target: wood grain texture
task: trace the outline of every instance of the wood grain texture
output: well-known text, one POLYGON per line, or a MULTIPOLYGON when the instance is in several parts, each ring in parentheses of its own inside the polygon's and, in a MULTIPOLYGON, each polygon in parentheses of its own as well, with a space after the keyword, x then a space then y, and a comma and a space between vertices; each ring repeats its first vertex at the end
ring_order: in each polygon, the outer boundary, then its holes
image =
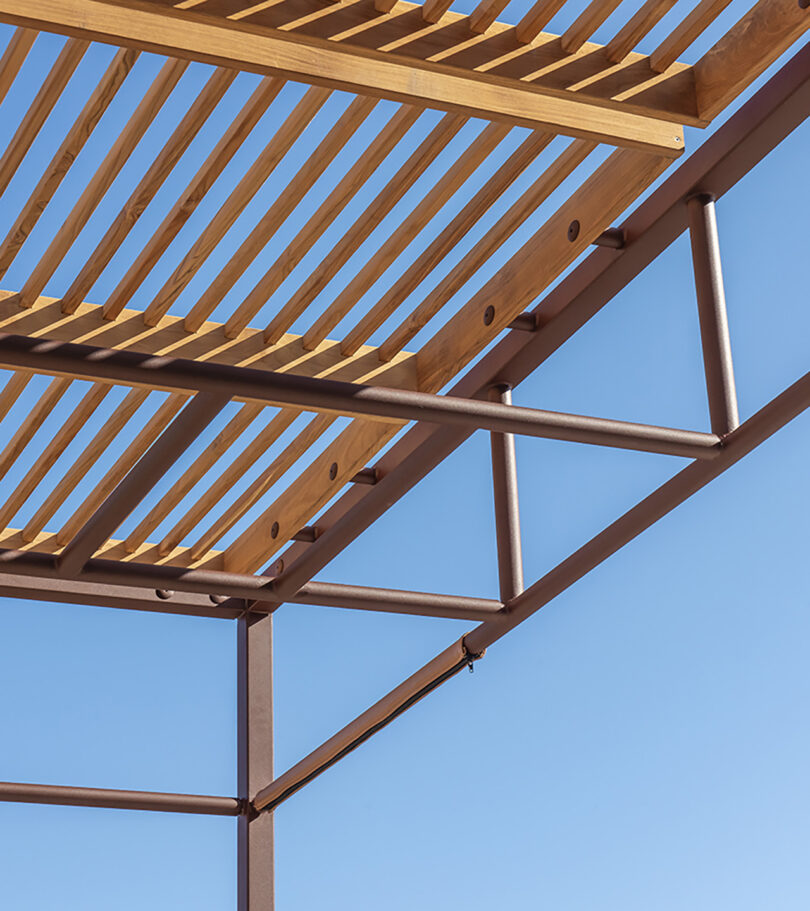
POLYGON ((236 72, 219 68, 213 72, 203 88, 133 191, 62 298, 62 308, 64 313, 73 313, 78 305, 83 302, 98 279, 195 137, 198 131, 215 109, 236 77, 236 72))
POLYGON ((653 70, 663 73, 689 47, 729 4, 732 0, 700 0, 684 19, 661 43, 650 55, 650 64, 653 70))
MULTIPOLYGON (((279 128, 197 239, 148 306, 144 313, 144 322, 149 326, 157 325, 240 215, 328 99, 330 93, 327 89, 315 87, 309 89, 303 98, 279 128)), ((194 323, 200 325, 203 321, 194 319, 194 323)))
POLYGON ((649 33, 652 29, 677 2, 677 0, 647 0, 608 43, 605 47, 607 59, 614 63, 619 63, 627 57, 643 37, 649 33))
POLYGON ((279 80, 267 79, 260 84, 237 115, 164 219, 108 298, 104 306, 105 319, 114 319, 122 312, 133 295, 196 209, 208 191, 234 156, 282 88, 284 83, 279 80))
POLYGON ((749 13, 745 16, 698 61, 695 70, 700 116, 708 122, 720 113, 772 63, 810 28, 810 7, 802 9, 795 0, 759 0, 749 13))
POLYGON ((547 92, 541 87, 478 71, 468 71, 438 63, 337 44, 298 33, 294 38, 281 30, 262 29, 247 24, 130 0, 119 0, 114 5, 98 0, 39 0, 33 12, 29 0, 0 0, 0 19, 20 25, 42 28, 189 59, 302 81, 306 83, 405 102, 536 129, 549 129, 566 134, 676 156, 683 150, 679 132, 658 119, 632 112, 618 104, 608 108, 574 96, 547 92))
MULTIPOLYGON (((303 162, 283 191, 279 195, 219 273, 203 292, 184 320, 187 331, 196 331, 205 319, 209 317, 225 295, 265 247, 269 240, 278 230, 370 114, 377 102, 375 98, 357 97, 350 105, 309 156, 303 162)), ((245 327, 232 320, 226 327, 226 333, 232 337, 245 327)))

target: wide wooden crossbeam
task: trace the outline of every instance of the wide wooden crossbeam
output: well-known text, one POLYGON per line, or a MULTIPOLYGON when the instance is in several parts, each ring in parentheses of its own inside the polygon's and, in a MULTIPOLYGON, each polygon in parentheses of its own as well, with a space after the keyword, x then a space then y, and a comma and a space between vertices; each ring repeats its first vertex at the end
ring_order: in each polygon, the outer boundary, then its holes
POLYGON ((682 128, 669 122, 622 109, 620 103, 608 108, 567 93, 555 92, 518 80, 344 44, 272 28, 128 0, 19 0, 0 0, 0 20, 14 24, 267 75, 444 110, 501 122, 650 151, 672 158, 683 152, 682 128))

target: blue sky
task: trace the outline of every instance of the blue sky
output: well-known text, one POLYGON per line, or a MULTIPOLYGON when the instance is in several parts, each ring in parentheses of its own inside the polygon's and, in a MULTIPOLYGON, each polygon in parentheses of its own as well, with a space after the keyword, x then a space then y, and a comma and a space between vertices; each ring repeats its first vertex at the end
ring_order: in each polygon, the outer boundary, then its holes
MULTIPOLYGON (((278 909, 432 908, 585 909, 805 909, 810 899, 807 859, 810 814, 807 647, 810 642, 807 566, 810 420, 805 414, 502 641, 469 674, 463 673, 284 804, 277 812, 278 909)), ((0 778, 5 780, 220 794, 234 794, 235 626, 231 622, 0 600, 0 778)), ((0 895, 13 911, 171 909, 235 908, 233 820, 105 810, 0 804, 0 895)), ((688 240, 684 236, 514 393, 517 404, 701 429, 708 426, 688 240)), ((808 124, 804 125, 717 205, 741 414, 747 417, 806 371, 810 327, 806 241, 808 124)), ((465 631, 462 623, 287 605, 276 619, 277 768, 282 771, 465 631)), ((487 437, 478 433, 320 575, 334 581, 490 596, 497 592, 487 437)), ((534 580, 683 465, 676 458, 527 439, 518 443, 526 577, 534 580)), ((88 255, 160 136, 169 130, 203 76, 193 71, 160 118, 46 290, 59 295, 88 255)), ((1 285, 19 288, 82 187, 67 183, 1 285)), ((3 197, 2 235, 36 174, 52 152, 45 135, 3 197)), ((90 298, 101 301, 162 214, 158 199, 90 298)), ((205 266, 216 271, 283 184, 280 174, 205 266)), ((132 306, 144 306, 190 243, 193 230, 156 271, 132 306)), ((703 42, 707 46, 750 5, 734 1, 703 42)), ((315 192, 285 226, 282 239, 314 211, 315 192)), ((177 305, 182 314, 213 272, 203 271, 177 305)), ((0 107, 13 130, 22 112, 23 94, 0 107)), ((50 39, 29 63, 34 69, 51 60, 61 42, 50 39)), ((87 177, 104 150, 89 147, 76 166, 87 177)), ((107 65, 109 50, 87 59, 87 79, 107 65)), ((197 231, 224 198, 225 180, 196 224, 197 231)), ((189 153, 199 162, 217 136, 215 130, 189 153)), ((66 103, 46 129, 64 129, 71 107, 66 103)), ((124 105, 110 110, 112 136, 127 116, 124 105)), ((258 139, 235 164, 235 176, 259 147, 258 139)), ((502 252, 504 257, 531 234, 531 224, 502 252)), ((7 491, 23 474, 17 466, 1 483, 7 491)), ((160 60, 143 57, 144 75, 155 74, 160 60)), ((24 413, 35 400, 33 391, 10 417, 24 413)), ((520 140, 516 130, 491 163, 520 140)), ((706 135, 689 129, 687 150, 706 135)), ((372 246, 344 273, 347 281, 372 246)), ((413 202, 392 212, 393 225, 413 202)), ((88 82, 71 85, 77 100, 88 82)), ((241 99, 255 83, 233 89, 241 99)))

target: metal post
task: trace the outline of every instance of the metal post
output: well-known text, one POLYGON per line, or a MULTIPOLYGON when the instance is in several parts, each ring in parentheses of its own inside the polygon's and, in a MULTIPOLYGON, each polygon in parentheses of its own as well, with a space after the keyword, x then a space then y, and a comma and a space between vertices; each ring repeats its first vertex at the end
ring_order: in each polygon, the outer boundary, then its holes
MULTIPOLYGON (((491 436, 491 451, 500 594, 501 601, 507 603, 523 591, 523 571, 514 434, 493 432, 491 436)), ((489 400, 511 405, 511 385, 499 384, 492 387, 489 392, 489 400)))
POLYGON ((712 430, 722 436, 739 426, 739 419, 717 228, 714 196, 710 194, 698 194, 687 201, 703 354, 712 430))
POLYGON ((273 780, 273 706, 272 683, 272 615, 247 613, 238 620, 237 672, 238 676, 238 790, 248 809, 238 820, 238 911, 274 911, 274 815, 270 812, 259 815, 250 809, 249 799, 273 780))

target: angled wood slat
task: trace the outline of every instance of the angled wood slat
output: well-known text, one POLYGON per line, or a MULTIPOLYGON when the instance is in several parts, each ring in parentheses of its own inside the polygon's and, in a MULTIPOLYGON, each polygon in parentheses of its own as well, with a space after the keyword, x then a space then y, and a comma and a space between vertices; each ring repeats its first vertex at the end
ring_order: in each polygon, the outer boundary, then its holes
POLYGON ((50 441, 39 457, 5 502, 0 508, 0 528, 6 528, 34 491, 77 435, 84 425, 93 415, 113 387, 102 384, 94 384, 66 419, 62 426, 50 441))
POLYGON ((245 175, 184 257, 144 312, 144 323, 154 327, 166 313, 194 276, 203 263, 232 226, 264 182, 275 169, 329 97, 329 89, 311 88, 280 127, 245 175))
POLYGON ((130 553, 135 553, 149 535, 205 474, 259 415, 263 409, 259 405, 244 404, 226 426, 206 448, 192 463, 179 479, 162 495, 160 499, 124 541, 124 547, 130 553))
POLYGON ((37 36, 37 32, 29 29, 17 28, 13 34, 0 60, 0 103, 4 99, 14 82, 37 36))
POLYGON ((17 401, 30 381, 31 374, 19 371, 12 374, 8 380, 0 393, 0 421, 2 421, 17 401))
MULTIPOLYGON (((404 105, 397 111, 367 148, 260 280, 256 284, 226 323, 226 334, 232 337, 242 330, 285 280, 340 213, 348 204, 418 118, 420 111, 404 105)), ((282 309, 265 331, 265 338, 268 343, 274 344, 292 324, 310 302, 302 288, 282 309)), ((322 276, 328 267, 325 261, 316 272, 322 276)), ((347 245, 345 241, 336 245, 336 250, 347 245)))
POLYGON ((35 11, 28 0, 0 0, 0 19, 16 24, 42 28, 108 42, 250 71, 362 94, 366 94, 534 129, 549 130, 678 157, 683 148, 681 135, 665 122, 632 111, 618 103, 608 108, 566 93, 552 93, 523 81, 434 62, 394 55, 355 46, 351 47, 300 33, 292 37, 282 30, 252 27, 245 18, 238 21, 126 0, 111 5, 99 0, 38 0, 35 11))
MULTIPOLYGON (((56 152, 37 185, 10 229, 0 248, 0 275, 4 275, 33 229, 101 118, 114 99, 136 61, 138 53, 129 49, 121 49, 117 53, 56 152)), ((32 301, 21 299, 20 303, 28 307, 32 301)))
POLYGON ((162 556, 168 556, 195 529, 200 522, 224 497, 267 450, 291 425, 301 412, 291 409, 284 409, 274 416, 271 420, 242 451, 201 496, 158 545, 158 553, 162 556))
POLYGON ((66 42, 16 131, 0 159, 0 195, 5 191, 22 161, 48 117, 89 46, 89 42, 71 39, 66 42))
POLYGON ((567 0, 537 0, 516 26, 515 33, 518 40, 525 43, 529 43, 539 36, 551 20, 564 5, 567 0))
POLYGON ((74 463, 54 487, 21 532, 23 540, 30 543, 41 533, 45 525, 54 515, 85 477, 116 436, 146 400, 149 394, 146 390, 133 389, 105 422, 74 463))
MULTIPOLYGON (((320 414, 312 418, 306 426, 272 463, 198 539, 191 547, 191 556, 193 560, 202 559, 221 539, 304 454, 326 432, 336 419, 333 415, 320 414)), ((272 524, 268 533, 273 536, 272 524)))
POLYGON ((433 23, 437 23, 449 9, 453 0, 425 0, 422 6, 422 17, 426 22, 433 23))
POLYGON ((626 58, 644 36, 648 34, 670 9, 676 4, 678 0, 647 0, 608 43, 605 47, 607 59, 615 64, 626 58))
POLYGON ((154 266, 186 223, 211 187, 232 159, 283 87, 283 81, 269 79, 260 84, 234 119, 222 137, 150 239, 106 301, 103 311, 106 319, 116 319, 154 266))
POLYGON ((567 53, 574 53, 580 49, 602 23, 618 8, 623 0, 591 0, 588 6, 564 33, 561 39, 561 46, 567 53))
MULTIPOLYGON (((400 254, 508 134, 508 129, 499 124, 489 124, 392 234, 336 299, 316 324, 303 337, 304 347, 313 347, 321 341, 394 261, 400 254)), ((347 356, 356 351, 363 342, 383 321, 383 314, 370 309, 365 316, 367 321, 362 331, 349 333, 341 343, 341 351, 347 356)))
POLYGON ((73 313, 82 301, 87 297, 93 286, 191 143, 199 129, 210 116, 236 78, 236 73, 221 68, 214 71, 201 91, 133 191, 119 213, 113 221, 62 299, 62 308, 64 313, 73 313))
POLYGON ((720 14, 729 4, 732 0, 699 0, 695 7, 684 19, 662 42, 650 55, 650 64, 653 70, 660 72, 664 72, 702 33, 720 14))
POLYGON ((365 97, 359 97, 354 100, 313 152, 304 162, 295 175, 221 271, 200 297, 185 319, 185 326, 188 331, 197 331, 204 320, 208 318, 225 295, 263 249, 270 238, 279 228, 371 113, 378 100, 365 97))
POLYGON ((0 479, 4 478, 67 391, 73 381, 71 379, 57 378, 52 380, 50 384, 29 413, 23 420, 16 431, 0 454, 0 479))
POLYGON ((446 115, 377 194, 361 215, 304 283, 293 295, 265 329, 265 341, 272 342, 280 336, 327 285, 338 271, 360 247, 411 187, 464 125, 463 118, 452 115, 446 115))
POLYGON ((116 178, 186 70, 188 64, 184 61, 171 60, 166 62, 136 108, 78 200, 26 281, 20 293, 20 306, 30 307, 41 294, 66 254, 116 178))
POLYGON ((379 351, 381 360, 387 361, 394 357, 440 310, 452 297, 475 273, 585 159, 595 148, 594 144, 579 140, 572 143, 537 179, 534 183, 460 261, 450 271, 406 319, 381 345, 379 351))
POLYGON ((509 4, 510 0, 480 0, 480 1, 470 16, 469 26, 471 31, 477 34, 483 33, 495 22, 497 18, 509 4))
MULTIPOLYGON (((534 133, 528 136, 520 146, 417 258, 383 296, 363 316, 347 337, 367 339, 377 327, 383 323, 445 257, 449 255, 475 224, 548 145, 553 136, 534 133)), ((388 360, 395 351, 388 354, 381 347, 378 351, 381 360, 388 360)))

